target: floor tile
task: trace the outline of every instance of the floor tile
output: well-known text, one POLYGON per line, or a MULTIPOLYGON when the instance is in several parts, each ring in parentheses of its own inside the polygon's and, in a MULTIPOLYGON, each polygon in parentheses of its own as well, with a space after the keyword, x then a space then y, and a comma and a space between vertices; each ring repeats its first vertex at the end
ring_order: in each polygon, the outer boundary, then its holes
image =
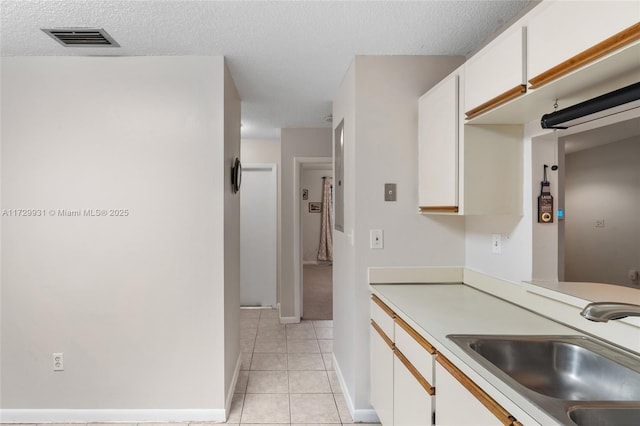
POLYGON ((261 338, 256 339, 254 349, 254 353, 261 352, 282 353, 286 353, 286 344, 287 342, 285 338, 261 338))
POLYGON ((318 328, 333 327, 333 321, 331 320, 315 320, 314 319, 313 324, 316 329, 318 328))
POLYGON ((291 421, 298 423, 339 423, 340 419, 333 396, 330 394, 292 394, 290 395, 291 407, 291 421))
POLYGON ((240 423, 241 415, 243 409, 243 405, 245 394, 234 394, 232 401, 229 415, 227 419, 227 423, 240 423))
POLYGON ((332 359, 333 361, 333 354, 331 353, 321 353, 325 367, 326 370, 329 371, 333 370, 332 359))
POLYGON ((241 370, 249 370, 250 368, 251 363, 253 354, 251 353, 241 353, 241 370))
POLYGON ((310 393, 332 393, 327 374, 325 371, 289 371, 289 388, 291 393, 303 394, 310 393))
POLYGON ((246 391, 248 381, 249 373, 248 371, 242 370, 239 373, 235 388, 234 393, 245 393, 246 391))
POLYGON ((260 319, 275 319, 279 321, 279 310, 277 309, 266 309, 261 311, 260 319))
POLYGON ((288 370, 325 370, 325 365, 323 360, 321 354, 315 353, 288 353, 288 370))
POLYGON ((327 328, 317 328, 316 331, 316 335, 318 339, 333 339, 333 328, 325 327, 327 328))
POLYGON ((344 397, 343 394, 334 394, 334 397, 340 418, 343 424, 349 423, 353 423, 353 420, 344 397))
POLYGON ((246 394, 241 417, 241 423, 290 423, 290 412, 289 395, 285 394, 246 394))
POLYGON ((318 340, 318 344, 321 352, 326 353, 333 352, 333 341, 332 339, 330 340, 318 340))
POLYGON ((278 325, 280 326, 259 327, 257 333, 256 337, 259 339, 271 339, 282 338, 282 339, 286 338, 286 334, 285 327, 278 325))
POLYGON ((301 323, 299 324, 288 324, 286 327, 286 333, 287 339, 316 339, 316 335, 315 330, 312 323, 301 323))
POLYGON ((248 380, 247 393, 289 393, 289 383, 287 371, 251 371, 248 380))
POLYGON ((336 372, 332 370, 333 371, 327 371, 327 373, 331 388, 333 393, 337 394, 341 394, 342 392, 338 377, 336 372))
POLYGON ((254 350, 255 338, 241 338, 240 341, 240 351, 243 352, 251 352, 254 350))
POLYGON ((256 319, 256 320, 260 318, 261 314, 260 310, 256 309, 243 309, 241 308, 240 312, 240 316, 241 320, 248 319, 256 319))
POLYGON ((254 353, 251 364, 251 370, 287 370, 287 355, 283 353, 254 353))
POLYGON ((291 339, 287 341, 287 353, 319 353, 320 349, 317 340, 313 339, 291 339))

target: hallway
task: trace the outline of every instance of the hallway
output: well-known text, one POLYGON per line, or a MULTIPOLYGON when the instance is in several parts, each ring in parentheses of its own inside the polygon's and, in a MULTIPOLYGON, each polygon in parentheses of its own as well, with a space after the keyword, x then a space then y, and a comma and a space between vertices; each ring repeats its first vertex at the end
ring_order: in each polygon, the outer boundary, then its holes
POLYGON ((333 289, 332 264, 328 262, 322 262, 318 264, 303 264, 303 319, 308 320, 333 320, 333 289))
POLYGON ((268 309, 242 309, 241 314, 241 341, 242 363, 228 424, 341 424, 353 423, 332 365, 333 321, 304 321, 299 324, 280 325, 277 310, 268 309))

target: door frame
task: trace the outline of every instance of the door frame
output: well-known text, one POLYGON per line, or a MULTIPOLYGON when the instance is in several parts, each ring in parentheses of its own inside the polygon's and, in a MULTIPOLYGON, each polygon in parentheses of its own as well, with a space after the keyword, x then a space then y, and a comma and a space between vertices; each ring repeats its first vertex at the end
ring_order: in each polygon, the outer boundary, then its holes
POLYGON ((302 172, 305 167, 329 164, 332 169, 333 165, 333 157, 294 157, 294 169, 293 200, 294 207, 293 224, 293 237, 294 235, 293 248, 294 280, 294 315, 298 323, 302 319, 303 311, 302 265, 303 261, 302 250, 302 220, 301 201, 302 179, 302 172))

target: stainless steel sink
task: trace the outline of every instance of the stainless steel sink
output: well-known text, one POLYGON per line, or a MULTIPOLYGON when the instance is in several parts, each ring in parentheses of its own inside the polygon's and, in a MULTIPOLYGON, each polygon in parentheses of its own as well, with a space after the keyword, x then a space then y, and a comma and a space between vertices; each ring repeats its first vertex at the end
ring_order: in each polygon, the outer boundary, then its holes
MULTIPOLYGON (((522 395, 564 424, 591 425, 584 420, 593 413, 614 419, 614 416, 634 416, 635 424, 640 424, 640 358, 585 336, 515 336, 493 335, 449 335, 451 339, 476 361, 522 395), (624 411, 611 411, 623 408, 616 408, 616 403, 625 403, 624 411), (595 403, 599 408, 592 407, 595 403), (606 408, 601 405, 606 402, 606 408)), ((627 425, 620 422, 612 424, 627 425)))
POLYGON ((576 424, 582 426, 631 426, 640 424, 640 407, 607 406, 601 407, 582 407, 569 410, 569 418, 576 424))

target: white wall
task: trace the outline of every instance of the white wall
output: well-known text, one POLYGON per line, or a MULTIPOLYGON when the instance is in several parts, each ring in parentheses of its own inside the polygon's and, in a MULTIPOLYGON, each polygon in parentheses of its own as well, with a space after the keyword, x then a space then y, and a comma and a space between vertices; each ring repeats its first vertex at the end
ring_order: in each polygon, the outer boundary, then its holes
POLYGON ((241 143, 242 163, 273 163, 278 165, 280 169, 281 157, 281 144, 280 140, 242 139, 241 143))
POLYGON ((52 421, 50 409, 58 409, 55 420, 67 422, 70 410, 87 409, 75 421, 119 420, 158 420, 219 419, 224 416, 225 398, 239 351, 237 325, 237 259, 225 258, 225 250, 237 252, 237 201, 229 195, 228 168, 239 144, 239 102, 221 57, 35 57, 2 59, 2 209, 44 209, 45 217, 2 217, 1 382, 3 420, 9 420, 11 410, 29 410, 21 421, 52 421), (126 217, 60 217, 57 209, 127 209, 126 217), (64 352, 65 371, 52 372, 52 352, 64 352), (225 106, 232 115, 225 117, 225 106))
POLYGON ((294 157, 331 157, 332 149, 331 128, 286 128, 281 130, 281 163, 282 167, 281 182, 281 255, 280 260, 281 270, 280 289, 281 317, 291 318, 295 316, 295 267, 293 259, 294 238, 298 237, 293 233, 294 211, 293 193, 294 189, 294 157))
POLYGON ((627 272, 631 269, 640 270, 640 139, 636 137, 630 139, 572 153, 565 157, 565 210, 566 214, 565 227, 565 281, 584 281, 631 285, 632 281, 628 279, 627 272), (604 220, 604 227, 595 227, 595 222, 598 218, 604 220))
POLYGON ((318 249, 320 241, 321 223, 322 213, 309 213, 309 202, 323 202, 323 181, 322 177, 327 176, 332 177, 332 164, 328 164, 324 169, 310 168, 304 168, 302 174, 302 188, 307 189, 309 196, 308 200, 301 200, 302 229, 303 237, 302 245, 303 255, 303 261, 312 263, 317 262, 318 249))
POLYGON ((225 61, 224 69, 224 147, 222 167, 217 168, 217 172, 223 174, 224 202, 224 221, 219 221, 224 224, 224 347, 225 372, 224 379, 225 401, 225 409, 229 412, 240 365, 239 323, 240 291, 240 193, 233 193, 232 188, 230 171, 235 159, 240 157, 240 145, 241 101, 229 69, 225 61))
POLYGON ((357 420, 365 420, 371 416, 369 397, 369 297, 367 268, 374 266, 445 266, 464 265, 464 220, 458 217, 424 216, 418 214, 418 178, 417 163, 418 97, 463 62, 461 57, 411 57, 395 56, 383 57, 359 56, 350 68, 334 100, 334 127, 345 119, 345 232, 334 232, 334 353, 337 368, 344 381, 347 400, 353 410, 357 420), (384 229, 384 250, 369 249, 369 229, 384 229), (384 202, 384 183, 397 183, 397 202, 384 202))

